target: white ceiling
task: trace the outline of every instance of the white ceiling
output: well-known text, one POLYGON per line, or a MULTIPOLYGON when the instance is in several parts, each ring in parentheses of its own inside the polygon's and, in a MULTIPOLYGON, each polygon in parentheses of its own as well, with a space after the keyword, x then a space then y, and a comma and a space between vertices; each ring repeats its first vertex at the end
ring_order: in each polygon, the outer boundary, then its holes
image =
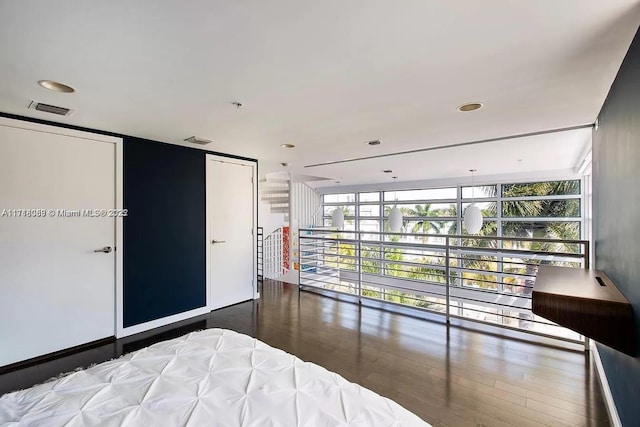
POLYGON ((453 178, 451 179, 471 177, 470 170, 475 168, 477 176, 498 175, 519 176, 526 172, 545 170, 556 174, 562 171, 571 172, 580 164, 591 141, 591 128, 578 130, 464 146, 360 161, 356 162, 315 167, 305 169, 317 175, 337 177, 329 181, 314 182, 315 187, 356 185, 362 183, 361 176, 368 176, 366 183, 386 183, 401 181, 415 181, 453 178), (383 170, 392 170, 392 173, 384 173, 383 170))
POLYGON ((382 180, 380 169, 395 169, 402 180, 460 176, 473 167, 481 174, 496 174, 508 169, 539 170, 572 167, 588 141, 583 138, 584 130, 571 137, 562 134, 494 143, 315 168, 305 165, 585 124, 594 122, 640 21, 640 0, 486 1, 368 0, 256 0, 234 1, 207 0, 68 1, 0 1, 0 111, 175 143, 193 134, 215 141, 206 148, 260 159, 262 172, 281 170, 279 162, 290 162, 290 171, 356 183, 382 180), (26 109, 31 99, 76 109, 71 117, 59 117, 26 109), (42 79, 57 80, 77 88, 76 94, 46 92, 35 83, 42 79), (472 113, 458 113, 455 107, 469 101, 484 102, 485 108, 472 113), (380 138, 384 144, 372 148, 363 142, 380 138), (297 144, 293 151, 280 148, 281 142, 297 144), (237 110, 232 101, 245 104, 237 110))

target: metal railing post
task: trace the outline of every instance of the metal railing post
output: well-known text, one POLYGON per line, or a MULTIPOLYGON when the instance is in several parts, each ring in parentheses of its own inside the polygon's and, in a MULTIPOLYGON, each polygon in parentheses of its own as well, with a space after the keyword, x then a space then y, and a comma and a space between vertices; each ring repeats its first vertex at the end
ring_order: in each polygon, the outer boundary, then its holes
POLYGON ((301 288, 302 285, 301 280, 302 279, 301 274, 303 262, 303 256, 304 258, 303 251, 300 249, 302 248, 301 233, 299 232, 297 237, 298 241, 298 246, 297 244, 298 250, 298 304, 300 304, 301 288))
POLYGON ((589 242, 587 241, 583 243, 584 247, 584 268, 588 270, 590 267, 590 251, 589 242))
MULTIPOLYGON (((589 271, 590 265, 590 253, 589 242, 587 241, 583 243, 584 249, 584 268, 589 271)), ((588 337, 584 336, 584 351, 589 353, 590 349, 590 340, 588 337)))
POLYGON ((445 242, 445 275, 446 307, 446 323, 449 324, 450 322, 450 237, 446 235, 445 242))
MULTIPOLYGON (((586 352, 590 347, 590 340, 576 335, 566 337, 546 329, 547 322, 530 315, 531 283, 535 273, 525 269, 531 264, 530 258, 548 262, 576 265, 584 261, 583 267, 589 268, 589 243, 583 240, 544 239, 540 238, 454 235, 426 235, 438 238, 437 242, 424 241, 425 233, 402 233, 406 240, 385 242, 385 237, 397 235, 395 233, 355 230, 342 232, 332 230, 310 230, 318 233, 309 252, 314 259, 322 257, 314 262, 316 267, 322 265, 326 256, 331 260, 327 271, 316 270, 308 276, 300 269, 300 280, 304 279, 304 289, 321 288, 357 297, 360 307, 366 299, 380 299, 390 304, 410 306, 444 315, 448 326, 453 318, 461 318, 570 342, 583 345, 586 352), (505 322, 476 317, 472 313, 486 313, 495 308, 503 311, 505 322), (371 267, 367 272, 367 285, 379 289, 364 296, 364 261, 366 257, 371 267), (539 248, 521 242, 564 243, 570 246, 539 248), (494 261, 495 256, 509 258, 510 270, 494 261), (498 285, 505 280, 505 275, 510 278, 507 284, 512 287, 499 292, 498 285), (467 272, 471 277, 471 286, 462 283, 467 272), (453 310, 452 286, 456 292, 456 310, 453 310), (467 261, 478 261, 478 265, 466 265, 467 261), (445 311, 441 310, 443 297, 445 297, 445 311), (495 242, 514 242, 510 244, 491 244, 495 242), (378 255, 372 255, 373 248, 377 248, 378 255), (445 294, 441 293, 441 285, 445 285, 445 294), (342 262, 348 267, 343 273, 342 262), (575 244, 580 248, 580 252, 575 252, 575 244), (340 250, 344 242, 345 254, 340 250), (491 298, 492 293, 496 295, 498 299, 491 298), (509 297, 498 300, 504 294, 509 297), (443 271, 446 279, 441 281, 443 271), (518 313, 508 313, 512 309, 518 313), (368 252, 364 253, 365 244, 368 252)), ((265 251, 276 251, 276 245, 282 242, 275 233, 265 239, 265 251)), ((309 236, 298 236, 300 249, 309 236)), ((301 255, 301 266, 308 261, 305 255, 301 255)))
POLYGON ((363 275, 362 262, 362 243, 361 232, 359 231, 357 232, 358 240, 358 294, 358 298, 359 304, 362 304, 362 279, 363 275))

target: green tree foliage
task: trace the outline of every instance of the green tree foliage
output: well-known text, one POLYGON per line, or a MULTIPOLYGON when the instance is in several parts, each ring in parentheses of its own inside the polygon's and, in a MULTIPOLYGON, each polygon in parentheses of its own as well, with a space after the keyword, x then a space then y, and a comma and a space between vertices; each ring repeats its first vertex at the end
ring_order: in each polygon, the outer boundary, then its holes
MULTIPOLYGON (((503 198, 508 199, 503 202, 502 213, 503 218, 515 217, 542 218, 551 218, 580 217, 580 199, 557 200, 553 201, 547 200, 530 200, 508 201, 509 197, 531 196, 580 195, 580 181, 576 180, 568 181, 556 181, 521 184, 513 184, 503 185, 503 198)), ((518 222, 514 221, 503 223, 503 236, 528 237, 559 239, 578 239, 580 235, 580 227, 579 222, 558 222, 538 223, 518 222)))
MULTIPOLYGON (((502 216, 505 220, 502 224, 502 232, 503 236, 555 239, 580 239, 580 222, 553 221, 535 221, 535 218, 555 218, 580 217, 580 199, 556 200, 508 200, 512 197, 567 195, 580 195, 580 181, 572 180, 502 185, 502 216), (509 217, 520 218, 532 218, 532 221, 508 221, 509 217)), ((579 252, 578 245, 555 242, 504 242, 504 248, 525 249, 533 251, 579 252)), ((464 273, 463 278, 466 285, 488 289, 495 289, 498 276, 479 273, 464 273)), ((490 257, 475 256, 473 260, 463 260, 464 267, 476 270, 496 271, 498 266, 490 257)), ((526 274, 531 265, 539 263, 539 259, 522 259, 517 263, 505 263, 502 272, 514 274, 526 274)), ((470 237, 462 241, 463 246, 474 247, 497 247, 498 241, 470 237)), ((502 280, 503 284, 507 285, 506 289, 515 292, 522 292, 524 288, 520 284, 518 279, 506 276, 502 280)), ((486 221, 478 236, 497 235, 497 223, 486 221)), ((487 212, 483 209, 483 215, 488 217, 487 212)))
MULTIPOLYGON (((502 186, 502 236, 564 240, 580 239, 580 202, 579 198, 551 200, 545 199, 521 200, 509 200, 516 197, 532 197, 580 194, 580 180, 570 180, 519 184, 507 184, 502 186), (558 221, 536 221, 536 218, 558 218, 558 221), (510 221, 509 218, 526 218, 530 221, 510 221), (575 216, 575 221, 564 220, 575 216)), ((503 259, 500 264, 496 256, 469 253, 465 250, 453 251, 451 265, 471 270, 460 273, 451 271, 452 283, 492 290, 497 290, 500 279, 508 292, 523 293, 526 289, 521 280, 509 275, 530 275, 541 261, 535 258, 503 259), (506 276, 498 276, 499 271, 505 272, 506 276)), ((382 274, 395 277, 433 283, 447 283, 443 270, 444 258, 437 259, 429 256, 408 255, 399 247, 383 247, 376 244, 362 247, 363 273, 377 275, 382 274)), ((456 217, 456 205, 450 205, 447 209, 435 208, 430 203, 416 205, 412 208, 403 208, 404 220, 403 231, 416 234, 458 234, 457 222, 439 218, 456 217)), ((457 242, 462 248, 488 248, 523 249, 538 252, 579 252, 579 245, 556 242, 500 242, 494 239, 482 239, 483 236, 496 236, 498 229, 497 221, 486 221, 478 234, 466 236, 457 242)), ((427 297, 403 292, 397 290, 369 289, 364 288, 363 295, 411 305, 440 310, 444 308, 427 297)), ((349 243, 341 243, 338 251, 342 259, 341 268, 355 269, 355 263, 356 247, 349 243)), ((490 218, 497 217, 498 203, 491 202, 483 210, 483 216, 490 218)), ((401 235, 389 235, 389 242, 400 242, 401 235)), ((495 197, 496 186, 490 186, 491 193, 483 197, 495 197)), ((388 217, 390 207, 386 206, 384 215, 388 217)), ((384 231, 388 231, 388 221, 385 221, 384 231)), ((427 235, 422 241, 427 244, 427 235)))

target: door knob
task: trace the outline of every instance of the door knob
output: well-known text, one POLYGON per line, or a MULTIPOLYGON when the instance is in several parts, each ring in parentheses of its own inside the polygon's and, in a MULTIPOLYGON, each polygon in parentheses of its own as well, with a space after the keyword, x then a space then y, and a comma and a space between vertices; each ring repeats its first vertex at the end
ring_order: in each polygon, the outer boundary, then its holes
POLYGON ((215 244, 226 243, 226 241, 212 240, 212 244, 215 244))
POLYGON ((104 248, 94 250, 94 252, 99 253, 110 253, 112 250, 113 249, 109 246, 102 247, 104 248))

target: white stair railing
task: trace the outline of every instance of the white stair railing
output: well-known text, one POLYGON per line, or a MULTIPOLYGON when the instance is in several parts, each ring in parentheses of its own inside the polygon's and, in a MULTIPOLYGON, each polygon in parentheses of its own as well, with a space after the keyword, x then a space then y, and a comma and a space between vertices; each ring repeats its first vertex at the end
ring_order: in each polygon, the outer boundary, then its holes
POLYGON ((283 276, 286 272, 283 265, 283 232, 282 228, 279 228, 265 237, 263 250, 264 254, 263 265, 263 273, 265 278, 272 279, 277 279, 283 276))

